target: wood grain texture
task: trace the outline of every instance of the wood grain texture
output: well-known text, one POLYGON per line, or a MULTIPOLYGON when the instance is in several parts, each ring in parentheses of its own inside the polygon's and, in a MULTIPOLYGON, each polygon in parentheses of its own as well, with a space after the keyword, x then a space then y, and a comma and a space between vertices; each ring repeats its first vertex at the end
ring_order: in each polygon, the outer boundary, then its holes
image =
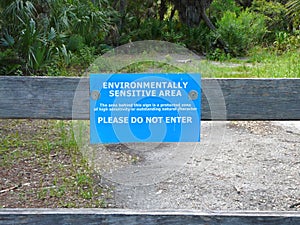
POLYGON ((296 212, 234 212, 205 212, 181 210, 140 211, 125 209, 0 209, 0 225, 23 224, 28 224, 50 225, 54 224, 58 225, 83 224, 93 225, 104 224, 108 225, 113 224, 125 224, 136 225, 145 224, 149 225, 170 224, 180 225, 184 224, 195 225, 204 224, 215 225, 219 224, 226 225, 258 225, 270 224, 275 225, 298 225, 300 222, 300 214, 296 212))
MULTIPOLYGON (((300 120, 300 79, 202 79, 202 120, 300 120)), ((23 118, 46 119, 89 119, 89 82, 88 78, 39 77, 25 77, 3 76, 0 79, 0 118, 23 118)))

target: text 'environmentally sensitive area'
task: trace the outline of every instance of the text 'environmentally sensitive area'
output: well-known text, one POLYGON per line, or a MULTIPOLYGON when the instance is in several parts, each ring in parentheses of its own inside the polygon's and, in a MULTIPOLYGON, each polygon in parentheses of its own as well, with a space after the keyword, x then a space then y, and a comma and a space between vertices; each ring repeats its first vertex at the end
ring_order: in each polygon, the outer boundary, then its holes
POLYGON ((199 74, 181 74, 90 74, 90 91, 91 95, 90 102, 90 135, 91 143, 147 142, 194 142, 200 141, 201 78, 199 74))

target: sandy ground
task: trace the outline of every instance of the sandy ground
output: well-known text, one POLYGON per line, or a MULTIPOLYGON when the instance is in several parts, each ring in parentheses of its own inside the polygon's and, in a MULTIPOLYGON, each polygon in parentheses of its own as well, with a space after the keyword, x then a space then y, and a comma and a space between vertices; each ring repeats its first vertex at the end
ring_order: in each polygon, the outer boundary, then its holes
POLYGON ((103 182, 115 185, 113 204, 117 207, 135 209, 196 209, 204 211, 233 210, 259 210, 286 211, 290 210, 299 211, 300 197, 300 122, 274 122, 254 121, 252 122, 202 122, 201 129, 201 144, 184 143, 178 144, 167 143, 163 144, 134 144, 121 146, 100 152, 101 156, 114 163, 115 167, 100 172, 103 176, 103 182), (121 162, 120 157, 121 152, 125 153, 138 160, 133 161, 121 162))

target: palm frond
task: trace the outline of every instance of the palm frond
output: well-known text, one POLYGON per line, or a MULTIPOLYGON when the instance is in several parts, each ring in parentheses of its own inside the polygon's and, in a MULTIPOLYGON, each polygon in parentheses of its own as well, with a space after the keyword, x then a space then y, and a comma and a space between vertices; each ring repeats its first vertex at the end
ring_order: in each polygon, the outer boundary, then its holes
POLYGON ((297 14, 299 14, 300 12, 300 0, 291 0, 287 2, 286 6, 288 10, 288 15, 292 15, 290 16, 297 14))

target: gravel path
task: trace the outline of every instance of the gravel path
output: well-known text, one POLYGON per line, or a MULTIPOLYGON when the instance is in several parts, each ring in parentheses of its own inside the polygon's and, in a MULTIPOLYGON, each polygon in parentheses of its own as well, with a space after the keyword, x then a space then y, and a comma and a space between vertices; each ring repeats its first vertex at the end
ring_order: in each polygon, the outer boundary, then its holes
MULTIPOLYGON (((116 207, 136 209, 196 209, 204 211, 217 210, 274 210, 278 211, 299 210, 300 194, 300 128, 299 123, 290 124, 279 122, 259 122, 254 122, 203 122, 201 127, 202 140, 200 144, 196 145, 190 143, 178 144, 139 144, 123 146, 128 155, 137 157, 137 162, 128 161, 113 169, 102 172, 105 182, 115 184, 114 199, 116 207)), ((108 154, 122 152, 110 149, 108 154)), ((118 165, 118 159, 114 163, 118 165)))

